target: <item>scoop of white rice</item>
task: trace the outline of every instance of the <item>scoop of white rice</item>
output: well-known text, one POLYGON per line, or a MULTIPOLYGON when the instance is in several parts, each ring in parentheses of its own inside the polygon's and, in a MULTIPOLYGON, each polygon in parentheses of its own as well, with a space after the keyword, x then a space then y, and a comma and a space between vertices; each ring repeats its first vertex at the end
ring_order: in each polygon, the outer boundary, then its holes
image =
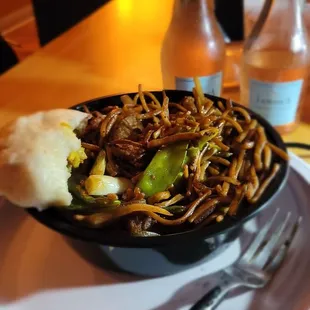
POLYGON ((70 175, 67 165, 67 159, 70 153, 79 150, 81 146, 81 142, 72 131, 85 124, 89 114, 73 110, 65 109, 56 109, 45 112, 41 112, 27 116, 21 117, 6 126, 0 130, 0 195, 4 196, 13 203, 22 207, 36 207, 43 209, 49 206, 66 206, 71 204, 72 197, 68 190, 68 186, 67 182, 70 175))

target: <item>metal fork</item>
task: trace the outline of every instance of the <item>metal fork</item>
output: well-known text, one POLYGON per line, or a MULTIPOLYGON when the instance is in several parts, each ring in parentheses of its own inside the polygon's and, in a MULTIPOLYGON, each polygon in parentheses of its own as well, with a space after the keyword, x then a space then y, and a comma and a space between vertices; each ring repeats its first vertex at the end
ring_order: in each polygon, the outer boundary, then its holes
POLYGON ((231 290, 240 287, 245 287, 253 289, 262 288, 268 284, 277 270, 278 270, 285 258, 289 248, 297 232, 301 222, 301 216, 294 223, 290 223, 291 213, 287 213, 283 222, 275 228, 272 227, 275 220, 278 216, 279 208, 275 213, 272 218, 260 231, 237 262, 222 271, 222 279, 221 283, 215 287, 206 294, 195 304, 189 310, 214 310, 231 290))

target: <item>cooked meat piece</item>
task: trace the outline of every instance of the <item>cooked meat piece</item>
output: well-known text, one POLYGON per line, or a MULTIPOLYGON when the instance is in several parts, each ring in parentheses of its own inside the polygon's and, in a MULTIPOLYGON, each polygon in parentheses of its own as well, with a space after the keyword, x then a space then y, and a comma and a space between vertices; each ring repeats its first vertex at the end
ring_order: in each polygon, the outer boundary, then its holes
POLYGON ((101 123, 104 118, 105 117, 98 116, 94 117, 94 115, 88 122, 88 123, 83 132, 78 135, 80 137, 82 137, 82 141, 88 143, 95 144, 96 146, 100 136, 100 130, 101 123))
POLYGON ((142 222, 142 228, 143 230, 147 230, 150 229, 153 224, 154 224, 155 220, 152 218, 148 216, 147 217, 146 216, 142 222))
POLYGON ((139 167, 143 164, 141 160, 143 156, 145 153, 145 148, 141 145, 142 146, 135 145, 128 143, 125 144, 121 143, 115 143, 111 148, 112 152, 114 156, 122 159, 137 167, 139 167))
POLYGON ((137 119, 135 115, 130 115, 120 120, 118 123, 114 125, 112 129, 110 141, 118 140, 123 139, 129 139, 135 141, 135 136, 137 136, 137 134, 143 130, 143 126, 140 120, 137 119))
POLYGON ((86 134, 90 132, 98 131, 101 123, 103 119, 103 117, 98 116, 96 117, 92 117, 88 122, 87 126, 86 126, 84 134, 86 134))
POLYGON ((110 112, 114 109, 115 109, 115 106, 107 106, 103 108, 101 112, 104 114, 108 114, 110 112))
POLYGON ((128 221, 130 233, 134 235, 138 235, 141 234, 142 231, 146 231, 151 228, 151 226, 156 222, 151 217, 143 215, 144 214, 139 214, 135 215, 128 221))
POLYGON ((195 99, 193 97, 187 96, 182 99, 181 104, 182 105, 188 110, 195 114, 197 113, 197 109, 195 103, 195 99))

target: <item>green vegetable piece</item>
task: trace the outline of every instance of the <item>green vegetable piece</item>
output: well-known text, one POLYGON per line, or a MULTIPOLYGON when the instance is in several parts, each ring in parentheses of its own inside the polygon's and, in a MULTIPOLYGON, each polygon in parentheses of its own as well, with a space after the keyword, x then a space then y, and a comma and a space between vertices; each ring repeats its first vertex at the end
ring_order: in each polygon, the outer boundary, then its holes
POLYGON ((219 146, 212 142, 210 142, 210 149, 214 149, 218 152, 222 150, 221 149, 219 146))
POLYGON ((70 205, 65 207, 57 207, 60 209, 64 209, 64 208, 71 211, 78 211, 82 213, 104 212, 108 212, 108 213, 114 210, 119 206, 121 202, 118 200, 113 201, 111 204, 107 205, 108 204, 102 205, 95 203, 87 203, 80 200, 74 197, 70 205))
POLYGON ((188 153, 187 151, 189 161, 192 161, 198 156, 199 152, 199 148, 197 147, 191 147, 188 149, 188 153))
POLYGON ((218 150, 219 148, 218 146, 211 142, 209 141, 212 139, 218 134, 218 130, 209 130, 211 131, 207 133, 202 137, 198 140, 198 143, 196 147, 193 146, 188 149, 187 156, 185 163, 187 164, 192 163, 194 162, 199 153, 200 150, 201 152, 204 148, 204 147, 208 145, 209 147, 207 148, 214 148, 218 150))
POLYGON ((81 187, 80 183, 83 178, 82 176, 71 176, 68 181, 68 187, 69 191, 73 196, 74 197, 85 203, 95 203, 95 198, 91 196, 89 196, 85 190, 81 187))
POLYGON ((163 208, 170 212, 174 214, 179 214, 184 213, 187 209, 187 207, 178 205, 174 205, 166 207, 163 208))
MULTIPOLYGON (((86 208, 87 208, 87 204, 74 197, 73 197, 72 201, 70 205, 65 207, 66 209, 71 210, 82 210, 86 208)), ((64 207, 60 207, 58 208, 62 208, 64 207)))
POLYGON ((199 150, 201 150, 205 147, 207 143, 218 135, 219 131, 217 128, 210 128, 210 130, 204 134, 204 136, 199 139, 198 142, 198 146, 199 150))
POLYGON ((80 182, 82 178, 83 177, 77 176, 73 177, 73 175, 68 181, 68 186, 69 192, 73 195, 73 199, 71 205, 66 208, 71 209, 84 209, 97 207, 102 208, 114 208, 118 207, 121 203, 121 201, 117 199, 118 200, 112 200, 106 196, 93 197, 87 194, 86 190, 81 187, 80 182))
POLYGON ((96 200, 96 204, 102 207, 117 207, 121 205, 121 201, 119 200, 112 200, 106 197, 99 197, 94 200, 96 200))
POLYGON ((204 136, 198 140, 198 143, 197 147, 193 147, 193 146, 189 148, 187 153, 188 155, 186 161, 187 164, 193 162, 199 154, 199 151, 203 151, 202 150, 209 142, 209 137, 208 136, 204 136))
POLYGON ((201 137, 198 141, 198 149, 201 150, 203 149, 210 139, 209 136, 205 136, 201 137))
POLYGON ((151 162, 145 170, 142 177, 137 185, 141 190, 147 197, 151 196, 155 193, 165 191, 170 185, 174 184, 180 172, 182 171, 186 156, 188 146, 188 142, 182 142, 180 143, 172 144, 164 148, 165 149, 158 150, 151 162))
POLYGON ((198 155, 199 151, 202 151, 204 147, 208 144, 209 144, 210 139, 214 138, 213 137, 213 134, 212 136, 208 135, 206 135, 202 137, 198 140, 198 144, 197 147, 190 147, 188 150, 188 156, 187 163, 190 162, 194 161, 194 160, 198 155))
POLYGON ((98 155, 92 168, 90 172, 90 175, 104 175, 106 167, 106 154, 104 150, 101 150, 98 155))

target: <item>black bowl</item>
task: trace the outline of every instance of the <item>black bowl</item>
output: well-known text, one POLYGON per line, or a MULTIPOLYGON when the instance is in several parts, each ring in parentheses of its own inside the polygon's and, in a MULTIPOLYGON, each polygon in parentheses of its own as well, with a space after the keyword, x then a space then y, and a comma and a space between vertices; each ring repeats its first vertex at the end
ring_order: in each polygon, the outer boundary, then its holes
MULTIPOLYGON (((281 161, 281 169, 261 198, 254 206, 240 208, 236 217, 232 218, 226 217, 224 221, 208 226, 184 232, 155 237, 134 237, 127 234, 105 231, 79 226, 67 220, 53 208, 43 211, 38 211, 34 208, 28 209, 29 214, 46 226, 64 235, 100 245, 103 252, 117 265, 124 270, 145 275, 158 276, 177 272, 208 259, 221 251, 231 242, 236 239, 244 223, 254 217, 268 206, 281 190, 287 178, 288 168, 288 162, 281 161)), ((86 105, 90 110, 96 110, 108 105, 121 105, 120 95, 94 99, 72 107, 73 109, 82 110, 82 106, 86 105)), ((285 145, 276 130, 264 119, 252 111, 248 110, 251 115, 259 121, 264 128, 269 140, 286 152, 285 145)), ((178 102, 185 96, 193 95, 186 91, 167 90, 166 93, 172 102, 178 102)), ((206 95, 209 99, 225 102, 223 98, 206 95)), ((152 93, 162 101, 162 92, 156 91, 152 93)), ((134 93, 128 95, 134 97, 134 93)))

